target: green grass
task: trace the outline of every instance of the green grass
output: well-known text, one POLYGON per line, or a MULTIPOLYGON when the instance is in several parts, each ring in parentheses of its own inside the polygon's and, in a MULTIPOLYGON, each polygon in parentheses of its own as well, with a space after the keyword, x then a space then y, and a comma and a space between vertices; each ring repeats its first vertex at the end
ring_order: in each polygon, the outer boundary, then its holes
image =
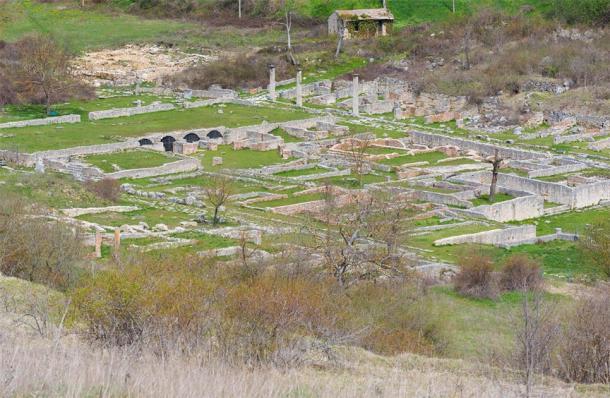
POLYGON ((108 47, 116 47, 130 43, 159 41, 170 35, 175 35, 186 28, 194 28, 196 25, 170 20, 156 20, 140 18, 122 13, 109 13, 98 10, 81 10, 76 2, 63 2, 59 4, 38 4, 31 1, 19 1, 4 6, 4 10, 9 16, 0 33, 0 39, 8 41, 14 41, 24 36, 36 33, 52 37, 73 51, 78 51, 108 47))
POLYGON ((392 166, 398 166, 409 163, 423 162, 426 161, 431 164, 435 164, 439 160, 447 158, 447 157, 444 153, 435 151, 433 152, 429 152, 412 155, 406 155, 393 158, 389 159, 384 159, 378 162, 380 163, 392 166))
POLYGON ((107 119, 95 121, 86 121, 74 124, 29 127, 10 129, 6 129, 5 133, 15 136, 0 138, 0 148, 11 148, 30 153, 38 151, 67 148, 76 146, 101 144, 115 142, 126 137, 136 137, 155 132, 162 132, 219 126, 234 127, 257 124, 264 122, 279 122, 312 117, 304 112, 273 108, 244 106, 231 104, 222 107, 215 106, 159 112, 112 119, 107 119), (218 113, 218 109, 223 109, 223 114, 218 113))
POLYGON ((287 162, 280 156, 278 152, 274 150, 270 151, 257 151, 249 149, 234 150, 231 145, 220 145, 217 151, 207 151, 201 152, 202 156, 200 158, 204 169, 209 170, 231 169, 254 168, 259 168, 264 166, 287 162), (212 166, 213 157, 223 157, 223 165, 212 166))
POLYGON ((324 173, 328 172, 329 170, 322 167, 320 167, 316 166, 311 168, 296 170, 291 170, 280 172, 275 174, 276 176, 287 177, 294 177, 324 173))
MULTIPOLYGON (((607 219, 610 218, 610 207, 604 207, 604 208, 581 210, 576 210, 566 213, 538 218, 536 219, 538 235, 546 235, 554 233, 556 228, 562 228, 563 232, 574 233, 582 233, 587 224, 592 224, 599 220, 607 219)), ((523 222, 521 223, 531 223, 531 219, 523 222)))
POLYGON ((86 189, 83 184, 75 180, 70 176, 52 172, 48 172, 41 174, 14 172, 10 173, 4 169, 0 169, 0 179, 5 183, 0 186, 0 200, 7 193, 12 193, 23 197, 35 204, 58 209, 74 207, 91 207, 108 206, 114 204, 102 199, 86 189))
POLYGON ((311 193, 313 194, 294 195, 281 199, 266 201, 259 202, 252 205, 258 207, 270 207, 268 208, 290 205, 299 203, 303 203, 312 201, 321 200, 325 197, 323 193, 311 193))
POLYGON ((406 152, 402 149, 394 148, 381 147, 375 146, 371 146, 367 148, 365 148, 365 153, 371 155, 384 155, 396 153, 400 154, 406 152))
POLYGON ((125 170, 156 167, 179 159, 175 157, 166 155, 165 153, 145 150, 137 150, 135 151, 127 151, 107 154, 93 155, 87 156, 83 159, 88 163, 98 168, 107 173, 117 171, 112 165, 118 166, 120 170, 125 170))
MULTIPOLYGON (((135 106, 134 101, 141 100, 143 105, 147 105, 155 101, 174 102, 174 98, 162 98, 154 96, 144 95, 137 96, 133 95, 128 95, 124 96, 117 96, 105 98, 97 98, 92 100, 74 101, 53 105, 51 109, 59 115, 80 114, 82 120, 87 120, 88 113, 92 111, 105 110, 115 108, 131 107, 135 106)), ((6 105, 0 115, 0 123, 14 121, 41 118, 47 117, 44 105, 6 105)))
POLYGON ((135 225, 142 221, 147 223, 151 228, 156 224, 165 224, 172 228, 178 226, 181 221, 189 221, 193 218, 185 213, 160 209, 151 207, 129 212, 120 213, 118 212, 108 212, 104 213, 83 215, 77 218, 82 220, 108 226, 119 227, 126 224, 135 225))
POLYGON ((284 142, 288 143, 293 142, 299 142, 304 141, 301 139, 293 136, 289 134, 284 130, 280 128, 278 128, 271 131, 270 134, 283 138, 284 142))
POLYGON ((474 206, 489 205, 509 200, 514 199, 514 197, 510 195, 501 193, 496 193, 493 203, 489 199, 489 195, 487 194, 482 195, 476 198, 471 200, 471 202, 474 206))
POLYGON ((456 159, 443 162, 439 162, 434 166, 453 166, 466 164, 470 164, 481 163, 472 159, 466 158, 462 159, 456 159))
MULTIPOLYGON (((437 286, 432 288, 426 303, 427 313, 438 316, 442 321, 444 332, 443 336, 447 338, 448 344, 446 351, 447 356, 460 358, 480 360, 487 359, 494 353, 502 356, 513 352, 516 342, 517 323, 523 297, 521 293, 515 292, 509 292, 502 294, 495 300, 485 299, 475 299, 461 296, 448 287, 437 286)), ((547 302, 558 302, 563 310, 572 304, 572 300, 564 296, 545 294, 542 299, 547 302)))
MULTIPOLYGON (((364 185, 369 184, 378 183, 387 181, 386 175, 369 174, 361 175, 361 180, 359 180, 357 176, 353 175, 343 176, 337 176, 320 180, 320 182, 328 183, 334 185, 345 188, 351 189, 355 189, 362 188, 364 185)), ((394 178, 392 174, 388 173, 387 176, 394 178)))

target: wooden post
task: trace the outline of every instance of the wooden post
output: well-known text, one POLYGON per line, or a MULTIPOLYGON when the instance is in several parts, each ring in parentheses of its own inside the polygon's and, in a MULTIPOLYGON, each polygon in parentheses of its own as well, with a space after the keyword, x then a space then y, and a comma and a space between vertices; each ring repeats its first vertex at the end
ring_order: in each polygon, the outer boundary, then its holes
POLYGON ((95 254, 96 258, 101 258, 102 256, 101 250, 102 246, 102 235, 100 231, 96 231, 95 236, 95 254))
POLYGON ((115 228, 114 235, 114 240, 113 255, 117 261, 118 261, 120 254, 121 234, 120 228, 115 228))

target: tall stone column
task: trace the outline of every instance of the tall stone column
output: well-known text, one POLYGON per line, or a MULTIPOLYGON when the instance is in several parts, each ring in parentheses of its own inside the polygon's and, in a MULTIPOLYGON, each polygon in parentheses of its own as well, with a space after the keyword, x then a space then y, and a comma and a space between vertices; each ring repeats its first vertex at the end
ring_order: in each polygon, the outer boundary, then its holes
POLYGON ((302 91, 302 70, 298 69, 297 73, 296 82, 296 104, 299 108, 303 106, 302 91))
POLYGON ((268 88, 269 94, 269 99, 273 101, 277 100, 276 87, 276 86, 275 66, 271 63, 269 66, 269 84, 268 88))
POLYGON ((352 114, 355 116, 359 116, 359 77, 358 73, 353 75, 352 90, 352 114))

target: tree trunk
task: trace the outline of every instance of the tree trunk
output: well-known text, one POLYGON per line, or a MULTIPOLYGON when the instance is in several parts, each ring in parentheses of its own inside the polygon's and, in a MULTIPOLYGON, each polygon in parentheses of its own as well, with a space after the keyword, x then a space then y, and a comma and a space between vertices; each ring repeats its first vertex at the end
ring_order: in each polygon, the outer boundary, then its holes
POLYGON ((489 200, 490 203, 493 203, 495 199, 496 188, 497 182, 498 173, 496 169, 494 167, 494 171, 492 173, 492 178, 490 187, 489 200))
POLYGON ((50 107, 51 105, 50 96, 48 92, 44 87, 43 89, 45 97, 45 103, 46 115, 49 116, 50 114, 50 107))
POLYGON ((338 58, 342 50, 343 44, 343 39, 344 41, 342 30, 341 30, 339 34, 339 37, 336 50, 335 57, 336 58, 338 58))
POLYGON ((217 225, 218 223, 218 212, 219 208, 217 205, 214 210, 213 223, 213 225, 217 225))
POLYGON ((238 0, 238 18, 241 19, 242 17, 242 0, 238 0))

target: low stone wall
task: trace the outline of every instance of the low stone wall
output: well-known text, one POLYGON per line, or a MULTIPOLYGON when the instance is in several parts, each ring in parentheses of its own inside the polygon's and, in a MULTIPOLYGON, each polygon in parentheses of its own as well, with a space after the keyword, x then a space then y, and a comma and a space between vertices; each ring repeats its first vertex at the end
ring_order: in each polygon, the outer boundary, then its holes
MULTIPOLYGON (((541 196, 546 200, 552 202, 570 206, 570 208, 581 208, 599 204, 601 201, 610 199, 610 181, 608 180, 590 184, 583 184, 573 188, 562 184, 541 181, 513 175, 499 173, 497 182, 498 186, 518 191, 532 193, 541 196)), ((485 185, 489 185, 491 180, 491 172, 480 172, 461 175, 454 180, 466 182, 473 182, 485 185)))
POLYGON ((38 126, 55 124, 68 123, 78 123, 82 121, 80 115, 72 114, 70 115, 61 116, 55 117, 51 117, 38 119, 34 119, 18 121, 4 123, 0 124, 0 129, 13 128, 25 127, 32 126, 38 126))
POLYGON ((482 215, 487 219, 500 222, 517 221, 540 217, 544 215, 544 200, 541 196, 531 195, 493 204, 474 207, 469 210, 482 215))
POLYGON ((351 174, 351 169, 345 169, 343 170, 337 170, 329 171, 324 173, 320 173, 305 175, 294 177, 292 179, 300 181, 309 181, 322 179, 335 177, 342 176, 347 176, 351 174))
POLYGON ((82 215, 93 214, 97 214, 109 212, 130 212, 135 211, 140 209, 136 206, 108 206, 106 207, 82 208, 75 208, 63 209, 60 211, 69 217, 77 217, 82 215))
POLYGON ((6 162, 15 163, 15 164, 27 167, 33 167, 36 161, 36 158, 30 154, 17 152, 9 150, 0 150, 0 159, 6 162))
POLYGON ((609 138, 591 143, 588 146, 589 149, 597 151, 600 151, 607 148, 610 148, 610 138, 609 138))
POLYGON ((106 110, 89 112, 88 116, 89 120, 96 120, 112 118, 124 117, 147 113, 172 110, 176 108, 174 104, 166 104, 163 103, 159 104, 153 104, 144 106, 124 108, 117 108, 106 110))
POLYGON ((498 246, 509 244, 513 242, 520 242, 529 239, 536 239, 536 225, 524 225, 522 226, 514 227, 503 229, 498 229, 470 234, 460 235, 437 240, 433 243, 436 246, 452 245, 469 243, 480 244, 486 244, 498 246))
MULTIPOLYGON (((500 173, 498 176, 498 186, 519 191, 532 193, 543 197, 547 200, 556 203, 571 205, 573 189, 564 185, 548 182, 541 181, 513 175, 500 173)), ((473 182, 487 186, 491 183, 492 172, 477 172, 473 173, 463 174, 455 179, 467 182, 473 182)))
POLYGON ((584 164, 580 163, 575 163, 573 164, 569 164, 553 167, 535 170, 529 171, 527 176, 530 178, 549 176, 579 171, 587 168, 588 166, 584 164))
POLYGON ((413 143, 425 145, 432 147, 451 145, 460 148, 460 150, 473 150, 484 156, 493 156, 497 150, 500 157, 507 159, 527 160, 528 159, 539 159, 548 156, 545 154, 523 150, 503 147, 491 144, 482 143, 464 139, 417 131, 410 131, 409 135, 413 143))
POLYGON ((226 100, 221 98, 217 98, 213 99, 210 99, 191 102, 186 102, 183 104, 184 108, 188 109, 202 107, 209 106, 226 102, 226 100))
POLYGON ((464 208, 469 208, 474 207, 470 201, 463 200, 457 197, 452 194, 447 194, 429 191, 418 190, 414 190, 408 193, 414 199, 433 203, 442 204, 461 207, 464 208))
POLYGON ((190 158, 168 163, 158 167, 138 169, 126 170, 106 174, 106 177, 117 179, 124 178, 143 178, 176 173, 193 171, 198 169, 201 167, 200 163, 197 159, 190 158))

